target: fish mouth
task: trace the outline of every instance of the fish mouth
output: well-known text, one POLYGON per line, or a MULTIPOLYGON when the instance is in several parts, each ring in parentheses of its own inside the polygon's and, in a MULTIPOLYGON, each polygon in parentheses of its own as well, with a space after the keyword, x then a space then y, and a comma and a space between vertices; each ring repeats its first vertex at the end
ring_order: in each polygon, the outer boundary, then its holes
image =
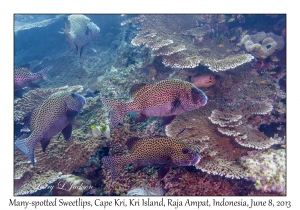
POLYGON ((199 162, 201 158, 199 157, 201 156, 196 153, 196 157, 189 163, 192 165, 197 165, 195 164, 199 163, 199 162))
POLYGON ((202 98, 198 100, 198 104, 201 106, 207 105, 206 104, 208 100, 207 96, 205 95, 204 94, 202 98))

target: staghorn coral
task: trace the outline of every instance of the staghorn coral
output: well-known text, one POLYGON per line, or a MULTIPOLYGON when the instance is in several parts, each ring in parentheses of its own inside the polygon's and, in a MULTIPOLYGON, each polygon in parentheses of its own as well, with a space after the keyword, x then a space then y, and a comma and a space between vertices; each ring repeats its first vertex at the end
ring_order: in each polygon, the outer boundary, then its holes
POLYGON ((225 135, 235 137, 235 141, 241 145, 247 147, 258 149, 266 149, 275 144, 278 144, 283 139, 275 135, 273 139, 272 137, 268 138, 265 134, 260 132, 255 128, 248 123, 248 119, 253 115, 264 115, 270 112, 274 108, 271 104, 267 102, 263 102, 247 100, 241 100, 234 103, 228 104, 224 109, 223 111, 217 110, 213 110, 211 115, 212 116, 208 117, 213 124, 219 124, 218 131, 225 135))
POLYGON ((89 127, 97 121, 105 122, 105 111, 99 108, 98 102, 99 96, 94 98, 87 98, 86 103, 74 123, 71 138, 67 141, 61 138, 59 139, 60 134, 53 137, 46 151, 42 152, 42 147, 38 144, 35 150, 35 155, 36 163, 34 167, 28 162, 26 156, 15 147, 14 154, 14 178, 18 185, 15 185, 15 194, 20 195, 33 193, 48 186, 48 184, 53 182, 62 174, 69 174, 75 171, 79 171, 81 167, 86 166, 92 154, 93 155, 104 146, 106 145, 108 140, 105 138, 93 138, 92 134, 89 127))
POLYGON ((238 45, 244 45, 247 51, 251 53, 254 57, 261 59, 264 59, 268 57, 273 54, 276 50, 279 51, 283 49, 284 45, 284 40, 282 36, 277 36, 272 33, 258 32, 257 34, 251 35, 245 35, 242 39, 238 45))
POLYGON ((83 90, 83 86, 79 85, 75 86, 70 86, 66 86, 57 88, 47 88, 49 89, 40 88, 33 90, 32 90, 27 93, 21 98, 16 99, 14 102, 14 119, 15 123, 18 123, 23 124, 23 119, 27 113, 31 112, 32 111, 37 107, 47 98, 54 93, 63 90, 68 90, 74 92, 80 92, 83 90))
POLYGON ((249 152, 247 156, 243 156, 241 159, 241 163, 246 169, 246 178, 255 182, 255 188, 264 192, 274 192, 284 194, 286 193, 286 153, 285 149, 280 149, 276 150, 272 149, 267 150, 269 151, 253 151, 249 152))
POLYGON ((241 50, 228 38, 227 40, 222 34, 221 45, 219 39, 212 36, 211 24, 217 24, 219 15, 212 16, 210 15, 142 15, 142 16, 127 20, 121 23, 122 26, 131 23, 141 23, 140 31, 137 35, 131 42, 133 45, 138 46, 144 45, 152 50, 151 56, 163 56, 163 65, 175 68, 194 68, 200 64, 208 67, 213 71, 222 71, 236 67, 248 62, 253 58, 253 56, 239 52, 241 50))
POLYGON ((240 178, 244 177, 244 169, 238 164, 236 160, 246 153, 249 149, 240 147, 234 144, 231 140, 216 133, 216 127, 209 122, 208 117, 213 109, 217 106, 215 102, 209 101, 207 105, 196 110, 177 116, 172 122, 172 123, 166 126, 166 132, 167 136, 176 137, 187 143, 199 153, 202 158, 196 166, 196 168, 211 174, 216 174, 230 178, 240 178), (185 127, 185 131, 179 135, 180 131, 185 127))

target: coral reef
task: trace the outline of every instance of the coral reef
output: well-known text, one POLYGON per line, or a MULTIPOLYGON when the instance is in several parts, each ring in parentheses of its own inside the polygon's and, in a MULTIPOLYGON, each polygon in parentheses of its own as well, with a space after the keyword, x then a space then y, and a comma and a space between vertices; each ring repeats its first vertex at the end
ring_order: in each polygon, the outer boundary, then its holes
MULTIPOLYGON (((36 145, 35 154, 36 163, 34 167, 28 162, 26 156, 15 147, 14 154, 15 182, 19 182, 15 191, 15 195, 28 194, 33 193, 48 186, 48 183, 52 183, 54 181, 62 174, 69 174, 75 171, 80 171, 80 168, 87 165, 90 157, 106 145, 109 140, 104 137, 102 138, 95 138, 93 137, 89 127, 97 122, 105 122, 105 111, 99 108, 99 97, 87 98, 85 105, 76 119, 73 125, 73 131, 70 139, 67 141, 60 139, 60 134, 58 134, 52 138, 47 150, 43 153, 41 145, 36 145)), ((37 99, 36 103, 39 103, 37 99)))
POLYGON ((213 110, 211 115, 212 116, 208 117, 213 124, 219 124, 218 131, 225 135, 230 136, 234 136, 236 142, 243 146, 258 149, 266 149, 275 144, 279 144, 282 139, 276 135, 272 139, 272 137, 268 138, 265 134, 258 131, 257 129, 250 125, 248 119, 253 115, 264 115, 270 112, 273 108, 271 104, 267 102, 262 102, 250 100, 241 100, 237 102, 229 104, 225 107, 224 107, 223 111, 217 110, 213 110))
POLYGON ((255 188, 264 192, 274 192, 279 193, 284 195, 286 192, 286 153, 285 149, 280 149, 276 150, 272 149, 267 150, 269 151, 253 151, 249 152, 247 156, 243 156, 241 159, 241 163, 246 169, 246 178, 255 182, 255 188))
POLYGON ((216 105, 214 102, 209 102, 206 106, 190 112, 185 113, 176 117, 172 122, 172 123, 166 126, 166 135, 172 137, 177 138, 187 143, 197 151, 202 158, 195 167, 210 174, 215 174, 231 178, 240 178, 244 177, 244 169, 238 164, 236 160, 247 153, 248 149, 240 147, 232 143, 230 139, 220 135, 215 132, 216 127, 209 122, 208 117, 216 105), (179 134, 183 127, 187 129, 181 134, 179 134))
POLYGON ((200 64, 206 66, 213 71, 222 71, 234 68, 252 60, 253 56, 239 52, 240 48, 235 46, 233 41, 236 38, 226 38, 223 34, 220 39, 212 36, 214 30, 210 27, 218 22, 219 16, 203 15, 141 15, 141 16, 129 19, 121 23, 122 26, 131 23, 141 23, 140 30, 136 37, 130 42, 135 46, 145 45, 146 48, 152 48, 151 56, 163 56, 163 64, 172 68, 194 68, 200 64))
POLYGON ((247 51, 251 53, 254 57, 261 59, 264 59, 272 55, 276 50, 279 51, 283 49, 284 47, 284 39, 282 36, 278 36, 272 33, 258 32, 257 34, 251 35, 245 35, 242 39, 238 45, 242 45, 244 44, 247 51))

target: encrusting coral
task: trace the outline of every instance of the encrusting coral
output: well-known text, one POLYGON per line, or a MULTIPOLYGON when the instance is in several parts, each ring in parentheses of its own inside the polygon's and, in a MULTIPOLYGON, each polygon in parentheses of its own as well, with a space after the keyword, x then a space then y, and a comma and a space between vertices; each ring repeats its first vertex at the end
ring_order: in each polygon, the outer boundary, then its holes
POLYGON ((261 59, 264 59, 272 55, 276 50, 279 51, 283 49, 284 47, 284 40, 282 36, 277 36, 272 33, 258 32, 257 34, 251 35, 245 35, 242 39, 238 45, 242 45, 244 44, 247 51, 251 53, 254 57, 261 59))
POLYGON ((266 102, 252 101, 248 100, 241 100, 234 103, 229 104, 221 111, 217 109, 212 111, 211 117, 208 117, 213 124, 219 124, 218 131, 225 135, 235 137, 235 141, 241 145, 247 147, 258 149, 266 149, 275 144, 279 144, 282 139, 276 135, 272 138, 267 137, 264 133, 260 132, 255 128, 249 124, 248 119, 253 115, 264 115, 272 111, 273 107, 270 103, 266 102))
POLYGON ((249 152, 247 156, 243 156, 241 159, 241 163, 246 169, 246 178, 250 180, 255 182, 255 186, 257 190, 261 190, 264 192, 274 192, 284 194, 286 193, 286 153, 285 149, 279 149, 277 150, 271 149, 267 151, 253 151, 249 152))
POLYGON ((234 68, 250 61, 254 58, 252 55, 240 52, 240 48, 235 46, 233 42, 229 39, 221 38, 223 39, 212 38, 212 30, 210 24, 214 24, 214 22, 218 22, 218 15, 213 16, 210 21, 205 24, 202 24, 209 15, 141 15, 141 16, 129 19, 121 23, 122 26, 131 23, 135 24, 140 23, 140 31, 137 35, 131 42, 134 46, 139 46, 144 45, 148 48, 152 49, 151 56, 162 56, 163 64, 172 68, 194 68, 200 64, 209 67, 210 70, 215 71, 223 71, 234 68), (221 40, 221 45, 219 42, 221 40))

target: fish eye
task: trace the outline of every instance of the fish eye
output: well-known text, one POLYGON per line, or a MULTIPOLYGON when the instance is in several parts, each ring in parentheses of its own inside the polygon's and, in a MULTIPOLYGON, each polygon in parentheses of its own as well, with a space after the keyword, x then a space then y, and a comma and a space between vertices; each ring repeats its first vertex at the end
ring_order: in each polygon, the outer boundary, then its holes
POLYGON ((190 151, 186 148, 183 148, 182 151, 183 154, 186 154, 190 151))

